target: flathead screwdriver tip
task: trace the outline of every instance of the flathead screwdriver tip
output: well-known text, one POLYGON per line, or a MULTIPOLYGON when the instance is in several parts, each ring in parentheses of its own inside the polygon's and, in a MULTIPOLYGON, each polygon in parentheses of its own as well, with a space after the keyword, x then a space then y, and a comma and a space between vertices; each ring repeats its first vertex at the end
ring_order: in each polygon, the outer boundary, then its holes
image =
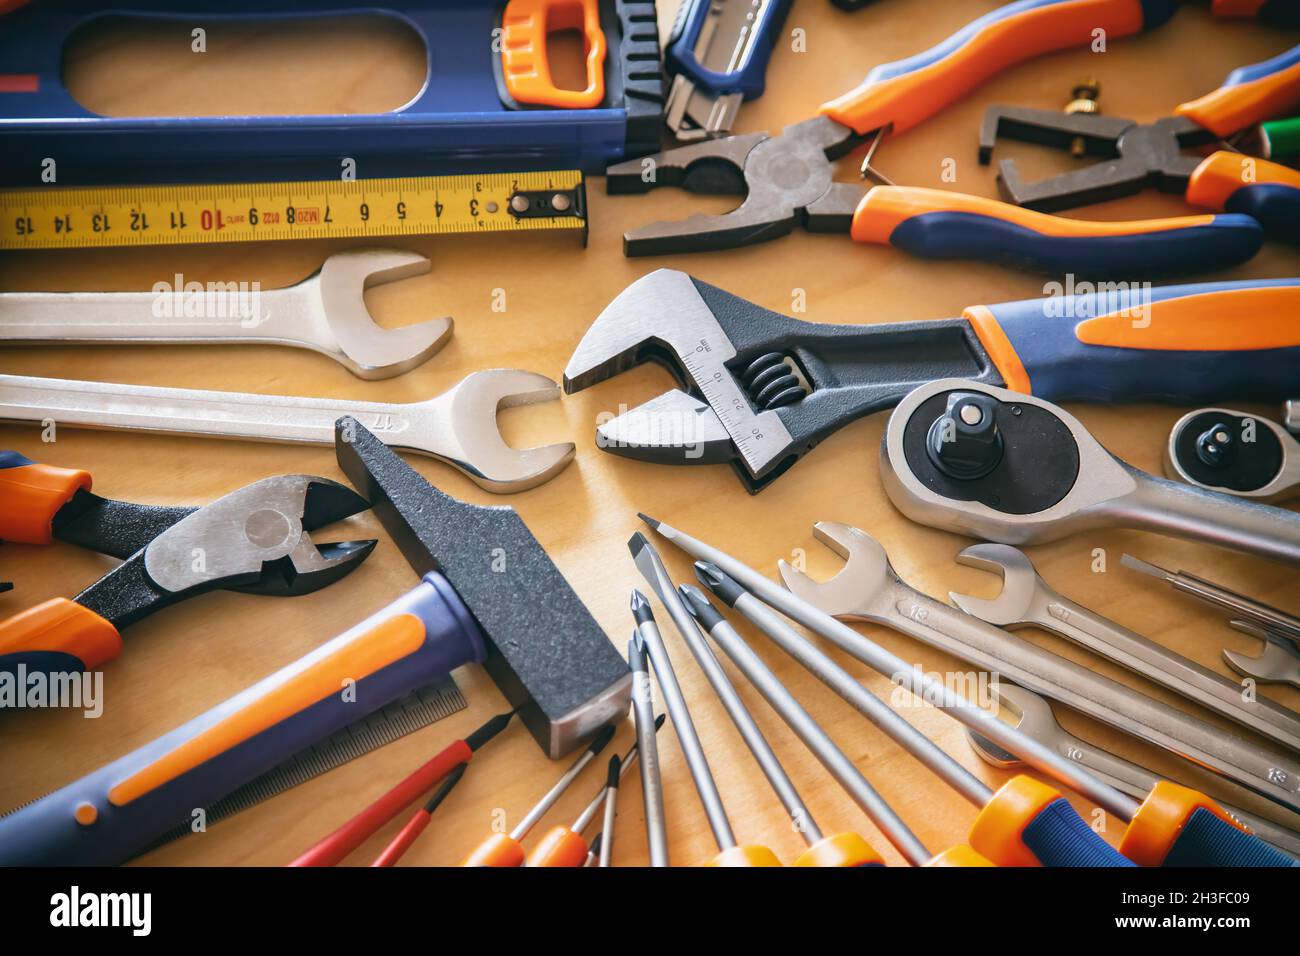
POLYGON ((642 550, 649 545, 649 541, 642 532, 638 531, 632 534, 627 543, 630 552, 634 558, 638 556, 642 550))
POLYGON ((513 710, 507 713, 499 714, 491 718, 464 739, 471 751, 476 751, 503 731, 518 711, 513 710))
POLYGON ((597 755, 607 746, 614 735, 616 728, 612 725, 605 725, 598 733, 589 746, 588 749, 593 756, 597 755))
POLYGON ((639 518, 653 529, 657 530, 660 526, 661 522, 639 511, 637 514, 639 518))
POLYGON ((606 787, 613 789, 618 788, 622 762, 619 755, 615 754, 609 760, 606 787))
POLYGON ((1172 572, 1126 553, 1121 555, 1121 564, 1133 570, 1171 582, 1175 576, 1172 572))

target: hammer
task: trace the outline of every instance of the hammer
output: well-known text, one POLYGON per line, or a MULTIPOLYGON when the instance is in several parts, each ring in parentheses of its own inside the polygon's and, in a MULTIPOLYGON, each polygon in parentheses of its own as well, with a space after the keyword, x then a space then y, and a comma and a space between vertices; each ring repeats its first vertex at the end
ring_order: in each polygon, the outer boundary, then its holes
POLYGON ((345 632, 203 714, 134 751, 0 819, 0 865, 115 865, 130 859, 180 822, 196 824, 215 801, 321 740, 467 662, 482 662, 550 758, 562 757, 630 708, 631 674, 625 662, 512 507, 468 505, 438 491, 353 418, 343 418, 335 425, 338 462, 379 516, 421 578, 416 587, 345 632))

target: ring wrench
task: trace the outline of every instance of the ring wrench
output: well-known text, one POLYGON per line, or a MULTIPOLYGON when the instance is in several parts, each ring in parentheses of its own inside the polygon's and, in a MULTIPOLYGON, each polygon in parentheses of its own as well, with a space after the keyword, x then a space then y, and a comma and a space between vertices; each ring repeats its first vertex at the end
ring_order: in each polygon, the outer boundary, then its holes
POLYGON ((1091 527, 1132 527, 1193 539, 1300 565, 1300 514, 1155 477, 1122 461, 1109 452, 1067 411, 1042 399, 975 381, 948 379, 924 384, 907 395, 891 415, 881 447, 881 476, 887 494, 899 510, 914 521, 1000 543, 1019 545, 1056 540, 1091 527))
POLYGON ((450 464, 486 490, 501 493, 525 490, 549 480, 568 464, 576 448, 569 442, 519 450, 506 445, 494 421, 498 409, 558 398, 558 385, 544 376, 520 370, 496 369, 472 373, 447 392, 422 402, 397 404, 158 387, 0 375, 0 420, 39 423, 48 420, 65 425, 293 443, 334 444, 335 421, 351 415, 393 448, 429 455, 450 464))

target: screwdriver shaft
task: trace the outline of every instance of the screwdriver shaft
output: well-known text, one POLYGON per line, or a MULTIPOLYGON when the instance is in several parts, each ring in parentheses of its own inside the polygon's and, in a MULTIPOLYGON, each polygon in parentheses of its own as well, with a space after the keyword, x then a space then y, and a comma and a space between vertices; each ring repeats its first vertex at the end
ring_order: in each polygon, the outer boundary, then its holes
POLYGON ((629 644, 629 662, 633 675, 633 691, 632 698, 640 764, 640 769, 650 862, 651 867, 665 867, 670 865, 655 723, 653 716, 653 700, 645 647, 638 631, 634 631, 629 644))

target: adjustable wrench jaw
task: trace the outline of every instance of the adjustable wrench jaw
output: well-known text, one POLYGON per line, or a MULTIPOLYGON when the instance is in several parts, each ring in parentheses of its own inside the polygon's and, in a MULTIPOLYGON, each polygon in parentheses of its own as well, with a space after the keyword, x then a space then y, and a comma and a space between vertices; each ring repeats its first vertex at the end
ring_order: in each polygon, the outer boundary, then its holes
POLYGON ((734 248, 784 236, 806 222, 809 210, 832 190, 833 160, 852 150, 863 139, 855 131, 823 115, 786 127, 778 137, 760 133, 721 138, 664 151, 656 155, 617 164, 607 170, 607 187, 611 193, 645 192, 660 185, 677 185, 694 192, 746 196, 740 207, 721 215, 694 215, 682 221, 653 223, 624 234, 624 251, 628 257, 734 248))

